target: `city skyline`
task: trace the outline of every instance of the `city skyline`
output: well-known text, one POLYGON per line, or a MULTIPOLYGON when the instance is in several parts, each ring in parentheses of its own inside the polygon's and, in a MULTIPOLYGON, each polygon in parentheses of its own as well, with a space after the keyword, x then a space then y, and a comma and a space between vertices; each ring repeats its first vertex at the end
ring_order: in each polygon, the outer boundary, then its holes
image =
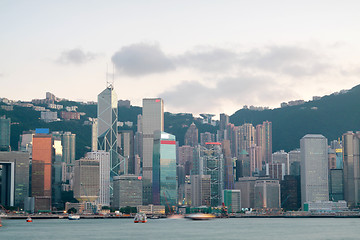
POLYGON ((193 2, 191 7, 182 2, 155 1, 151 3, 136 1, 130 3, 111 1, 105 3, 78 1, 70 3, 53 3, 39 0, 36 4, 23 1, 3 1, 0 5, 0 29, 2 29, 0 65, 1 97, 30 101, 48 91, 59 97, 81 101, 95 101, 99 89, 105 88, 107 79, 106 74, 115 71, 114 85, 120 99, 129 99, 135 105, 140 106, 142 98, 162 98, 166 104, 166 112, 191 112, 195 114, 206 112, 231 114, 246 105, 277 107, 283 102, 299 99, 309 100, 313 96, 321 96, 357 85, 356 76, 359 72, 360 35, 357 30, 360 18, 356 11, 359 5, 356 1, 316 3, 308 1, 293 3, 278 0, 272 2, 260 1, 248 3, 232 1, 225 4, 219 1, 206 2, 200 1, 193 2))

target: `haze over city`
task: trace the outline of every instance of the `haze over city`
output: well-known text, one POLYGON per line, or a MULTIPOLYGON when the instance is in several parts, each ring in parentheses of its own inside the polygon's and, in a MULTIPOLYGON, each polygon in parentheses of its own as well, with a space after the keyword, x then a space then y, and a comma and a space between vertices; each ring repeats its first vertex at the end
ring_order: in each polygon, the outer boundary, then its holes
POLYGON ((279 107, 281 102, 299 99, 309 100, 314 96, 320 96, 358 85, 360 43, 358 1, 303 1, 299 2, 277 1, 199 1, 192 2, 176 1, 69 1, 65 2, 45 1, 0 1, 0 8, 0 79, 1 83, 0 96, 11 99, 28 100, 38 98, 48 91, 60 97, 80 101, 96 101, 96 96, 106 85, 106 73, 112 74, 114 67, 115 77, 114 87, 120 99, 129 99, 133 105, 141 106, 141 99, 145 97, 160 97, 164 99, 166 111, 199 113, 204 112, 231 114, 245 105, 279 107))

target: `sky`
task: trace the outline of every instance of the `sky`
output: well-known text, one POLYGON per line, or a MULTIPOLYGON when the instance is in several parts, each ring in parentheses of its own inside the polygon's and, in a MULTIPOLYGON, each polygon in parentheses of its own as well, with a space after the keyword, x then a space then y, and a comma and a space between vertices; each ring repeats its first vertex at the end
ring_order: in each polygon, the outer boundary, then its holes
POLYGON ((245 105, 264 106, 276 108, 283 102, 300 99, 311 100, 313 96, 323 96, 359 85, 360 65, 360 1, 340 0, 313 1, 269 0, 236 1, 228 0, 157 1, 67 0, 62 1, 48 0, 0 0, 0 98, 28 101, 45 97, 47 91, 59 97, 77 101, 97 101, 97 96, 106 86, 107 81, 112 81, 119 99, 129 99, 132 105, 141 106, 143 98, 160 97, 164 99, 165 110, 174 113, 184 112, 196 115, 200 113, 225 113, 231 115, 245 105))

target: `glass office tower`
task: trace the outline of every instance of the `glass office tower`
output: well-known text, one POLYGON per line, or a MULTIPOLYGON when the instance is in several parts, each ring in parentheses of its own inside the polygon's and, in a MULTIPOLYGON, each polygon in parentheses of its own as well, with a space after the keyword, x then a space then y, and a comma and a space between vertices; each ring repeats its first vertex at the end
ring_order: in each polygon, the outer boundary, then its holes
POLYGON ((154 131, 154 140, 153 163, 153 182, 152 186, 153 194, 153 204, 158 205, 175 206, 177 202, 177 191, 176 168, 176 145, 175 136, 164 132, 158 131, 154 131))

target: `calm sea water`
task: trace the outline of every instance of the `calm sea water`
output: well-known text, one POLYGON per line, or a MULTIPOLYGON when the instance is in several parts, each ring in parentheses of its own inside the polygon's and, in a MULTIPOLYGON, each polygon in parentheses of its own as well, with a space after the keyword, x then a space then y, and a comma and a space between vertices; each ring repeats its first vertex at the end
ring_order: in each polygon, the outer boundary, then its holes
POLYGON ((258 218, 256 219, 216 219, 208 221, 194 221, 186 219, 148 219, 148 222, 144 224, 134 224, 132 219, 82 219, 78 221, 70 221, 66 219, 46 220, 34 220, 32 223, 28 223, 24 220, 3 220, 3 227, 0 228, 0 240, 11 239, 139 239, 143 240, 154 239, 237 239, 258 239, 263 240, 268 239, 272 240, 287 239, 293 240, 316 239, 360 239, 360 219, 353 218, 343 219, 335 219, 331 218, 323 219, 268 219, 258 218))

